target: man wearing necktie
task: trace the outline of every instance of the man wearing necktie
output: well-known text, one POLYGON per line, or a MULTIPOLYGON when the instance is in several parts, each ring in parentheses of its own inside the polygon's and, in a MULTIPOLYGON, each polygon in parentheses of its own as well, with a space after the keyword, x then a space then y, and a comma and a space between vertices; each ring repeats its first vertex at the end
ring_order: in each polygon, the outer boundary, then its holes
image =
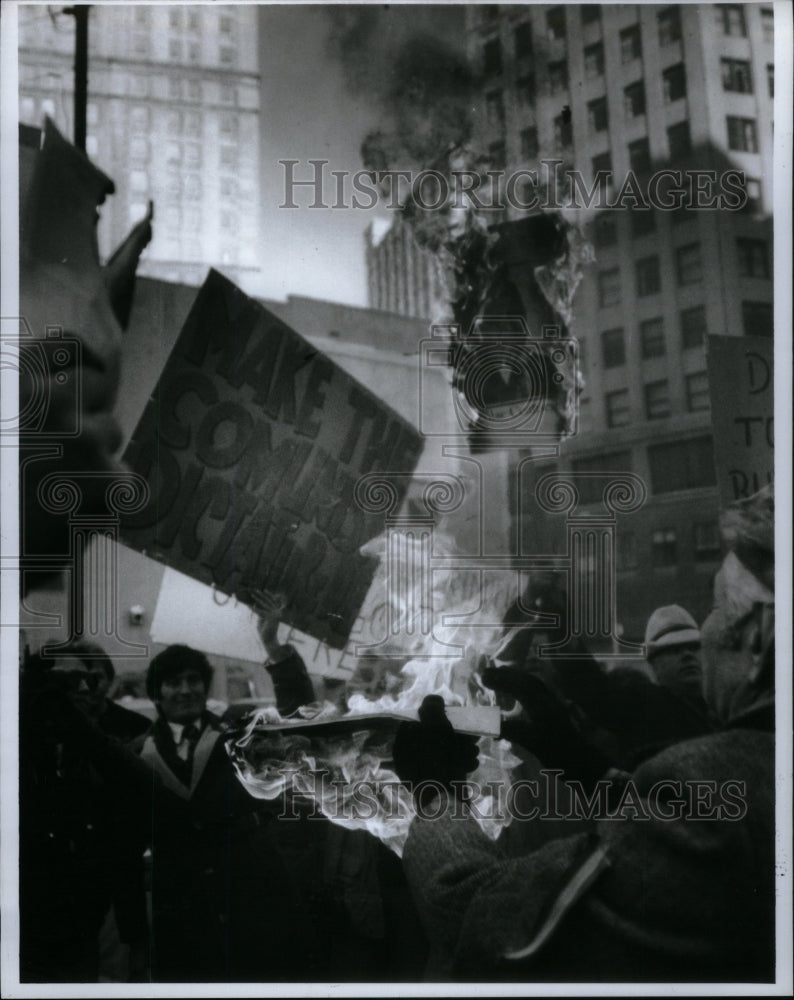
POLYGON ((274 821, 267 804, 251 798, 238 781, 224 746, 220 721, 206 706, 213 670, 204 654, 181 644, 168 647, 151 661, 147 674, 147 691, 159 713, 140 754, 183 807, 175 809, 153 809, 149 818, 152 861, 153 980, 175 982, 282 981, 296 975, 297 912, 292 885, 273 833, 274 821))

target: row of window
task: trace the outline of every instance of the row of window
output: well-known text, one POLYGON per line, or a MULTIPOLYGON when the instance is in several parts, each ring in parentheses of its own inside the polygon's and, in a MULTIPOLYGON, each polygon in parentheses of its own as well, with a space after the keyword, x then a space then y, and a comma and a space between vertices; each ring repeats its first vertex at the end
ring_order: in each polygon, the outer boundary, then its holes
MULTIPOLYGON (((669 381, 665 378, 644 384, 643 389, 644 413, 647 420, 666 419, 672 415, 669 381)), ((632 421, 629 390, 623 388, 605 394, 605 413, 607 428, 617 428, 629 425, 632 421)), ((705 411, 710 409, 708 377, 705 371, 685 375, 686 411, 691 412, 705 411)))
MULTIPOLYGON (((769 279, 771 274, 768 246, 765 240, 738 237, 736 244, 738 271, 741 277, 769 279)), ((700 242, 695 242, 675 249, 676 280, 679 287, 700 282, 703 277, 703 265, 700 242)), ((638 298, 659 293, 662 287, 660 263, 658 255, 651 255, 635 261, 635 287, 638 298)), ((619 267, 603 269, 598 275, 599 303, 602 308, 620 304, 622 291, 619 267)))
MULTIPOLYGON (((202 49, 201 44, 197 41, 186 40, 172 36, 168 41, 168 58, 173 61, 197 64, 201 63, 202 49)), ((132 50, 135 56, 145 57, 150 54, 151 44, 151 38, 149 34, 137 32, 132 34, 132 50)), ((220 42, 217 51, 217 60, 219 64, 227 66, 236 66, 238 53, 236 47, 220 42)))
MULTIPOLYGON (((741 4, 717 4, 717 11, 718 24, 724 35, 736 37, 747 37, 747 23, 745 15, 745 6, 741 4)), ((762 35, 764 41, 768 43, 774 43, 774 14, 772 8, 762 8, 760 12, 762 35)))
MULTIPOLYGON (((197 111, 182 112, 178 110, 169 112, 166 122, 166 130, 169 135, 183 135, 201 137, 203 116, 197 111)), ((130 128, 133 133, 146 133, 152 128, 152 113, 149 107, 141 105, 136 105, 130 108, 129 116, 130 128)), ((219 115, 218 123, 220 134, 232 138, 236 138, 239 130, 239 120, 237 115, 231 112, 224 112, 219 115)), ((89 112, 97 106, 89 104, 89 112)), ((95 124, 89 120, 89 124, 95 124)))
MULTIPOLYGON (((677 63, 663 71, 662 78, 664 99, 667 104, 683 99, 687 92, 686 73, 684 63, 677 63)), ((633 119, 645 114, 646 106, 645 83, 641 80, 624 87, 624 111, 626 118, 633 119)), ((552 95, 566 91, 569 86, 568 64, 565 60, 548 63, 548 91, 552 95)), ((502 91, 497 89, 486 92, 486 111, 489 124, 498 127, 504 127, 505 113, 502 91)), ((606 97, 600 97, 589 102, 587 106, 591 132, 605 131, 608 127, 608 110, 606 97)), ((534 103, 537 93, 535 75, 528 72, 516 80, 516 94, 519 104, 526 105, 534 103)), ((585 67, 587 76, 602 75, 604 67, 602 42, 585 51, 585 67)))
MULTIPOLYGON (((655 495, 713 486, 716 482, 714 463, 713 440, 710 434, 697 437, 647 446, 647 455, 651 492, 655 495)), ((572 460, 572 472, 611 474, 633 471, 631 451, 625 449, 572 460)), ((600 502, 603 485, 596 476, 576 483, 584 503, 600 502)))
MULTIPOLYGON (((693 524, 692 531, 691 552, 695 562, 717 562, 723 557, 718 523, 712 520, 693 524)), ((671 527, 662 527, 653 530, 650 535, 650 565, 655 568, 664 568, 679 565, 679 540, 677 530, 671 527)), ((619 571, 630 571, 640 568, 640 557, 637 533, 620 531, 617 536, 616 567, 619 571)))
MULTIPOLYGON (((664 47, 681 40, 681 29, 680 12, 678 6, 670 6, 657 13, 658 38, 660 47, 664 47)), ((620 31, 620 44, 622 61, 626 63, 642 57, 642 38, 639 24, 634 24, 620 31)), ((500 75, 503 70, 503 59, 501 42, 498 36, 485 42, 482 49, 482 59, 484 72, 489 75, 500 75)), ((531 22, 523 21, 513 28, 513 54, 518 61, 533 54, 533 39, 531 22)), ((546 13, 546 33, 548 41, 553 44, 565 40, 567 32, 564 7, 554 7, 546 13)), ((585 4, 581 6, 581 24, 586 25, 600 20, 601 10, 599 5, 585 4)), ((603 73, 603 48, 600 42, 596 46, 589 46, 585 51, 585 63, 590 58, 600 59, 601 66, 598 74, 603 73)), ((497 14, 491 20, 498 20, 498 7, 497 14)))

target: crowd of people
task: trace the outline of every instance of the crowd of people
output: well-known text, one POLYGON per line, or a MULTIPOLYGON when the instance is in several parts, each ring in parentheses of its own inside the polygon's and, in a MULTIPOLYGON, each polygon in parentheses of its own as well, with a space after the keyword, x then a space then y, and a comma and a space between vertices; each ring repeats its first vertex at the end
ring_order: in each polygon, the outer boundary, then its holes
MULTIPOLYGON (((100 953, 111 925, 131 981, 210 982, 485 980, 536 981, 770 981, 774 975, 774 597, 771 495, 765 494, 726 519, 730 553, 717 577, 715 610, 701 628, 680 605, 661 606, 649 616, 646 631, 647 669, 604 668, 581 647, 568 645, 564 658, 544 654, 566 631, 564 595, 547 586, 525 593, 520 625, 508 619, 499 658, 482 657, 480 675, 504 709, 502 731, 521 758, 517 778, 552 771, 561 800, 576 785, 586 796, 606 787, 609 813, 578 816, 575 823, 517 819, 494 841, 467 814, 466 778, 477 766, 477 741, 454 732, 437 697, 426 698, 417 723, 403 723, 394 740, 393 767, 421 799, 401 861, 368 832, 344 829, 293 803, 290 822, 281 818, 283 803, 256 800, 239 783, 224 745, 224 722, 206 709, 213 671, 203 652, 173 644, 152 659, 145 688, 157 711, 154 723, 108 700, 114 666, 98 647, 78 642, 51 658, 28 656, 22 675, 20 745, 20 888, 22 981, 96 981, 101 973, 100 953), (536 610, 557 613, 554 630, 532 624, 536 610), (725 782, 731 783, 733 798, 719 799, 725 782)), ((278 708, 285 717, 315 699, 312 681, 295 650, 276 641, 280 606, 263 595, 257 609, 278 708)))

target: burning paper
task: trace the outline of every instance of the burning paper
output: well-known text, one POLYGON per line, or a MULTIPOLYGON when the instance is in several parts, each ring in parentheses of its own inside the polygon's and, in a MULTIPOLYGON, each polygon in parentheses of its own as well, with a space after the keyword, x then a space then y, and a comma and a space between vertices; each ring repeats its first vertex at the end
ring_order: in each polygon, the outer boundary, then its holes
MULTIPOLYGON (((253 796, 272 801, 287 793, 313 802, 323 817, 350 829, 367 829, 400 856, 415 811, 411 794, 402 784, 392 767, 392 743, 400 721, 415 718, 425 696, 436 693, 444 699, 451 723, 462 731, 488 733, 479 737, 479 767, 469 776, 473 786, 483 789, 472 800, 473 812, 485 833, 495 839, 510 816, 496 818, 494 787, 511 782, 512 770, 519 762, 506 741, 499 740, 499 712, 492 692, 481 684, 477 668, 483 653, 496 647, 507 602, 507 591, 487 590, 483 600, 482 579, 472 570, 453 569, 434 575, 430 608, 443 609, 445 622, 458 615, 465 624, 440 625, 437 629, 406 628, 404 649, 410 658, 390 674, 395 687, 374 699, 354 683, 349 684, 346 711, 327 701, 301 708, 298 719, 283 720, 275 708, 263 708, 252 717, 245 729, 227 744, 239 778, 253 796), (471 595, 450 605, 449 594, 471 595), (454 659, 449 651, 457 644, 464 654, 454 659), (478 613, 472 616, 471 605, 480 603, 478 613)), ((421 603, 412 591, 425 585, 412 574, 401 572, 407 589, 391 592, 406 616, 421 603)), ((438 536, 439 551, 453 550, 451 539, 438 536)), ((403 555, 407 566, 411 551, 404 549, 403 555)))

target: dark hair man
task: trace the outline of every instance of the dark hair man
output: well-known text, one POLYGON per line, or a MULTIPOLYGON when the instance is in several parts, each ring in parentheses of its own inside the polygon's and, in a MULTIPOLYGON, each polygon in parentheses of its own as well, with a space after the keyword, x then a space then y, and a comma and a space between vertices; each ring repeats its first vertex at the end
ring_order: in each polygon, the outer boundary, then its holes
POLYGON ((156 801, 147 822, 151 824, 154 978, 159 981, 277 981, 295 977, 298 935, 292 885, 274 838, 273 821, 264 804, 250 797, 238 781, 224 746, 220 720, 206 709, 213 668, 204 654, 184 645, 172 645, 156 656, 149 666, 145 686, 159 713, 140 754, 170 791, 182 801, 183 809, 159 811, 156 801))

